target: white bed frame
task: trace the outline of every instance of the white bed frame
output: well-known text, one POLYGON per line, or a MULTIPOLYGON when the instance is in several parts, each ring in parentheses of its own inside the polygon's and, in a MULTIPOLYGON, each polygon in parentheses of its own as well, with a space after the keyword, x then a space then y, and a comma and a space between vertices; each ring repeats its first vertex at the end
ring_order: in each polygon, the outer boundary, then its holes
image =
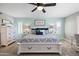
POLYGON ((17 43, 18 47, 18 51, 17 54, 24 53, 59 53, 61 56, 62 52, 62 44, 60 43, 17 43))

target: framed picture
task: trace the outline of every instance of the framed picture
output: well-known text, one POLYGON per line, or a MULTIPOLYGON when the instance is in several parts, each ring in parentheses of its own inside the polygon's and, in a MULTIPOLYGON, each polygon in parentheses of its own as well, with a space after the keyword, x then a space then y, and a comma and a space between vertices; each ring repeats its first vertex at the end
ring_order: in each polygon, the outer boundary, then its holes
POLYGON ((45 24, 45 20, 36 20, 34 21, 36 26, 44 26, 45 24))

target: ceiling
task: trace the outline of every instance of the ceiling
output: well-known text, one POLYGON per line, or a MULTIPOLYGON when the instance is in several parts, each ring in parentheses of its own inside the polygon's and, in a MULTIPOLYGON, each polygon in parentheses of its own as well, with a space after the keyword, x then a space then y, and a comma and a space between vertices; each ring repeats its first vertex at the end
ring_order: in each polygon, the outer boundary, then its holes
POLYGON ((46 13, 44 13, 41 11, 36 10, 35 12, 31 12, 32 9, 36 7, 35 6, 30 4, 24 3, 0 3, 0 12, 2 12, 10 15, 16 17, 26 17, 39 18, 44 18, 55 17, 53 18, 61 17, 65 17, 70 15, 74 13, 79 11, 79 3, 57 3, 57 4, 54 8, 53 6, 51 7, 45 7, 46 13))

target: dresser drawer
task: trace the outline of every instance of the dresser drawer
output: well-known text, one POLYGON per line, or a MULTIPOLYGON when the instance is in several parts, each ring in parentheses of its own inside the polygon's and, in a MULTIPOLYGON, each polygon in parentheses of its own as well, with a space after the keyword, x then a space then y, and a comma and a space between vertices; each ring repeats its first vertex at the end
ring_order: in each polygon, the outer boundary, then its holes
POLYGON ((59 45, 42 45, 41 48, 42 51, 47 52, 54 52, 59 51, 59 45))
POLYGON ((35 51, 33 52, 37 51, 40 51, 41 50, 40 46, 36 45, 32 45, 28 44, 30 45, 21 45, 20 47, 21 51, 31 52, 35 51))

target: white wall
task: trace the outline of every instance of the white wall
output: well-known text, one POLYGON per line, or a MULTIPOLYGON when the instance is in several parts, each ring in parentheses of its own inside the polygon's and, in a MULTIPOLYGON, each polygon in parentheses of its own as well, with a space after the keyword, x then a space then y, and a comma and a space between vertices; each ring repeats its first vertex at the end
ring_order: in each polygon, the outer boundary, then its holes
POLYGON ((79 33, 79 18, 78 20, 79 16, 79 12, 76 13, 71 15, 65 18, 65 36, 68 37, 74 36, 74 34, 79 33))
POLYGON ((75 34, 79 34, 79 12, 76 13, 71 15, 65 18, 65 35, 67 39, 66 40, 66 41, 74 46, 76 44, 75 35, 75 34))
POLYGON ((73 15, 74 16, 67 17, 65 20, 65 35, 68 36, 73 36, 76 32, 77 34, 77 25, 76 21, 77 21, 75 16, 73 15))
POLYGON ((79 16, 77 16, 77 32, 79 35, 79 16))

